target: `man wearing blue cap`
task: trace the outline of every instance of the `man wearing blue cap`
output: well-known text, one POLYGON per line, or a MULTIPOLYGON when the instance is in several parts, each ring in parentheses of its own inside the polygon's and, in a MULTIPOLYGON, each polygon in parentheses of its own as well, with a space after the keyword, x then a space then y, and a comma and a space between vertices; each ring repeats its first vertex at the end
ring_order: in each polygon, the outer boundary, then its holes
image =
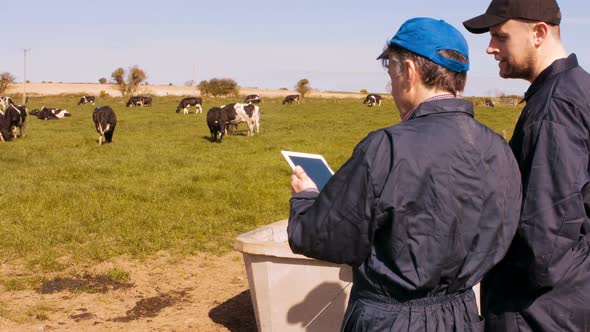
POLYGON ((522 213, 518 230, 508 254, 485 279, 483 284, 483 310, 488 331, 590 331, 590 75, 580 67, 575 54, 568 55, 563 46, 560 33, 561 12, 556 0, 493 0, 485 13, 464 22, 464 26, 472 33, 490 32, 491 39, 486 52, 494 57, 498 63, 500 77, 525 79, 532 84, 523 96, 526 104, 516 125, 510 144, 522 172, 523 194, 522 213))
POLYGON ((404 23, 380 56, 391 77, 391 92, 402 118, 401 123, 371 133, 357 145, 352 156, 330 179, 321 192, 299 166, 291 180, 293 194, 288 228, 289 244, 294 252, 326 261, 350 264, 353 268, 353 285, 347 310, 342 326, 342 331, 483 331, 483 323, 479 317, 472 287, 504 256, 516 230, 520 208, 520 175, 513 155, 504 139, 473 119, 473 103, 461 98, 469 65, 467 43, 461 34, 446 22, 429 18, 415 18, 404 23))

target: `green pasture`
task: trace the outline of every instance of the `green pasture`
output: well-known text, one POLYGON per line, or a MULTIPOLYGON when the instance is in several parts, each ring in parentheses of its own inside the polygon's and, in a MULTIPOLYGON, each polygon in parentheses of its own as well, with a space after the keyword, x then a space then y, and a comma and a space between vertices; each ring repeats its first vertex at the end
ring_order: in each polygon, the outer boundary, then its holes
MULTIPOLYGON (((112 144, 98 146, 91 116, 94 105, 76 106, 77 96, 33 97, 29 100, 28 111, 43 106, 66 108, 74 116, 55 121, 42 121, 29 115, 26 137, 0 145, 0 164, 3 169, 0 194, 0 255, 4 262, 22 258, 32 267, 50 271, 64 268, 63 257, 69 262, 99 261, 120 255, 143 257, 164 249, 180 256, 197 252, 221 253, 231 250, 236 235, 288 217, 291 170, 279 152, 283 149, 323 154, 335 170, 346 161, 356 144, 371 131, 397 123, 399 118, 392 100, 387 98, 381 107, 368 108, 356 99, 306 99, 299 105, 282 105, 279 100, 265 99, 261 106, 261 130, 259 135, 247 137, 245 124, 240 125, 238 134, 226 137, 222 143, 210 143, 205 118, 207 109, 237 100, 205 98, 204 114, 176 114, 175 109, 180 97, 155 97, 153 107, 125 108, 121 98, 98 98, 98 104, 111 106, 117 114, 118 122, 112 144)), ((505 129, 510 137, 520 108, 482 108, 476 108, 477 118, 500 133, 505 129)))

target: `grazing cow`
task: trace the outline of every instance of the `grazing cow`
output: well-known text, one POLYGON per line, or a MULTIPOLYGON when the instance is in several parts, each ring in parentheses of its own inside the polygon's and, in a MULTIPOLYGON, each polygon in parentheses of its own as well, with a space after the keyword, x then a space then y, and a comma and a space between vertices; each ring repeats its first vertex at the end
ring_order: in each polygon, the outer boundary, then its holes
POLYGON ((11 98, 9 97, 4 96, 0 96, 0 105, 1 105, 3 110, 5 111, 7 108, 9 106, 13 104, 14 104, 11 98))
POLYGON ((7 116, 5 111, 4 110, 0 110, 0 141, 4 142, 9 141, 11 141, 14 137, 11 124, 11 116, 9 115, 7 116))
POLYGON ((126 107, 142 106, 143 104, 142 98, 138 96, 133 96, 129 98, 126 104, 126 107))
POLYGON ((150 106, 151 108, 152 104, 152 97, 146 96, 143 97, 143 102, 142 106, 150 106))
POLYGON ((25 105, 20 105, 10 104, 4 112, 0 112, 0 116, 2 116, 4 121, 3 130, 8 130, 12 133, 12 137, 8 135, 5 140, 9 141, 14 137, 24 137, 26 126, 27 109, 25 105))
POLYGON ((96 131, 99 133, 98 142, 101 146, 103 137, 104 137, 107 143, 111 143, 112 139, 115 129, 117 120, 116 115, 112 108, 108 106, 97 106, 93 112, 93 120, 95 125, 96 131))
POLYGON ((0 141, 4 142, 7 141, 11 141, 13 138, 13 134, 11 128, 9 124, 9 119, 5 118, 3 114, 0 114, 0 141))
POLYGON ((261 98, 259 95, 255 94, 250 94, 252 95, 247 95, 245 99, 244 98, 244 103, 249 103, 247 104, 254 103, 259 103, 261 102, 261 98))
MULTIPOLYGON (((231 104, 221 106, 222 112, 225 112, 230 125, 236 125, 243 122, 247 123, 248 129, 248 136, 254 136, 254 127, 256 127, 256 133, 259 133, 260 107, 250 104, 233 103, 231 104)), ((226 131, 227 133, 227 126, 226 131)))
POLYGON ((176 113, 179 113, 182 108, 183 110, 183 114, 189 114, 188 107, 196 107, 195 115, 197 113, 202 113, 202 98, 198 97, 188 97, 182 99, 176 109, 176 113))
POLYGON ((375 94, 370 94, 364 99, 363 104, 368 104, 368 107, 371 107, 376 105, 381 106, 381 104, 382 96, 375 94))
POLYGON ((60 119, 51 111, 53 110, 43 107, 41 110, 37 109, 31 110, 30 115, 36 116, 38 119, 43 120, 56 120, 60 119))
POLYGON ((495 107, 491 99, 485 99, 484 103, 486 107, 495 107))
POLYGON ((126 104, 126 107, 140 106, 142 107, 147 106, 151 106, 152 104, 152 97, 144 96, 131 96, 126 104))
POLYGON ((90 103, 93 105, 95 104, 95 96, 82 96, 77 104, 78 105, 80 105, 90 103))
POLYGON ((213 107, 208 111, 207 116, 207 124, 210 130, 211 136, 211 141, 213 142, 217 141, 218 136, 219 138, 219 142, 221 142, 226 131, 227 126, 229 121, 228 117, 228 113, 224 111, 218 107, 213 107))
POLYGON ((294 102, 296 102, 298 105, 300 102, 300 95, 289 95, 285 97, 282 103, 283 105, 286 104, 291 104, 294 102))

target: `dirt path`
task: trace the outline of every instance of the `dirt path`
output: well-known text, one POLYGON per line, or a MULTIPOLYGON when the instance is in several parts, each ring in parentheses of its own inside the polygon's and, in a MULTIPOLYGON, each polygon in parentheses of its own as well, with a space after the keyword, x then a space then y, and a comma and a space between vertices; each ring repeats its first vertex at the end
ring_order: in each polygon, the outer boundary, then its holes
MULTIPOLYGON (((255 319, 248 289, 248 282, 241 253, 232 252, 220 257, 206 256, 193 256, 179 260, 165 254, 143 261, 120 258, 93 266, 79 266, 74 270, 64 271, 45 280, 41 287, 31 290, 7 291, 5 287, 0 293, 0 331, 200 331, 256 331, 255 319), (117 282, 104 277, 104 273, 113 269, 128 272, 128 282, 117 282)), ((3 280, 28 276, 24 267, 2 264, 0 274, 3 280)))

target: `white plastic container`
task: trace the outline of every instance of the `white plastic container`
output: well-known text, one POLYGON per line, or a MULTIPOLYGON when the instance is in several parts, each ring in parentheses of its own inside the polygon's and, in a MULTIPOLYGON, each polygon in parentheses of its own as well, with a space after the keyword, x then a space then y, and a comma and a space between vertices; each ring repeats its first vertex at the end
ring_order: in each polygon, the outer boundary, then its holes
POLYGON ((320 331, 324 332, 339 331, 347 304, 352 281, 351 268, 346 265, 339 265, 308 258, 304 256, 293 254, 287 242, 287 220, 283 220, 238 236, 233 249, 242 252, 247 273, 251 295, 259 331, 320 331))
MULTIPOLYGON (((287 220, 282 220, 240 235, 236 239, 233 249, 242 252, 247 274, 258 330, 262 332, 271 331, 291 331, 322 332, 339 331, 346 308, 352 283, 352 274, 350 266, 330 263, 309 258, 292 253, 287 241, 287 220)), ((478 307, 480 306, 479 283, 474 288, 478 307)))

